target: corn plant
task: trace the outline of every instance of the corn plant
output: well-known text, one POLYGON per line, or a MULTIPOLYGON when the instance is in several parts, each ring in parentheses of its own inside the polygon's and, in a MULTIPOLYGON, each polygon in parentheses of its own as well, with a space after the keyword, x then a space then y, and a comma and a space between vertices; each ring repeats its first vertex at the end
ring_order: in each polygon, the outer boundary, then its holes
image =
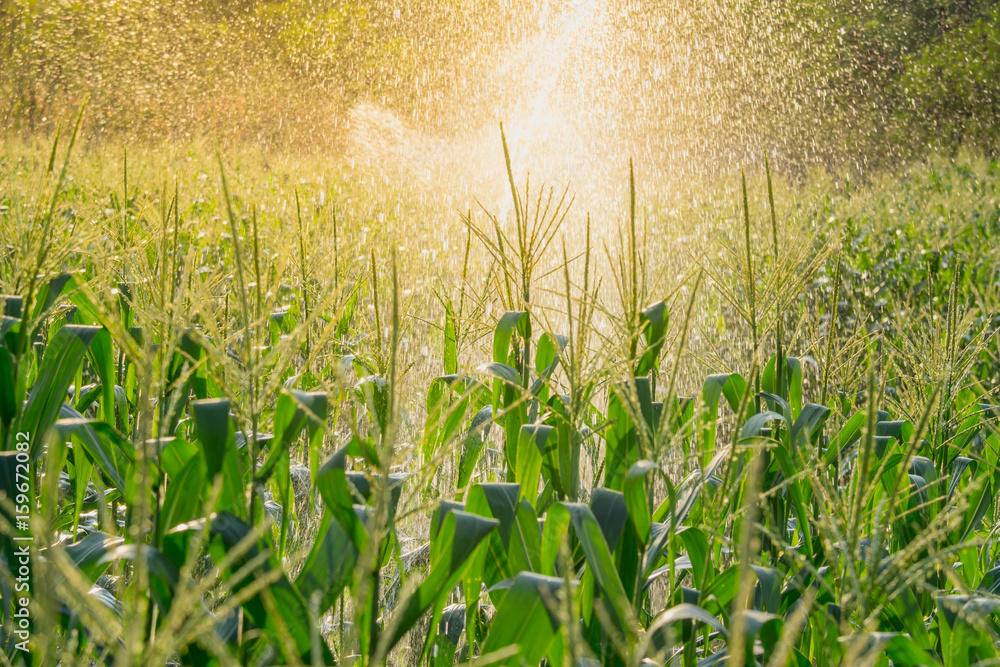
POLYGON ((855 266, 868 263, 851 223, 812 229, 786 207, 765 160, 768 229, 756 230, 745 175, 719 254, 691 266, 669 290, 646 243, 652 228, 639 222, 635 170, 629 165, 629 202, 618 248, 595 253, 590 216, 583 216, 580 252, 567 239, 569 195, 517 187, 502 129, 514 228, 491 213, 486 228, 462 215, 461 262, 433 282, 433 300, 405 287, 410 260, 392 243, 337 221, 342 208, 309 205, 305 188, 290 193, 294 216, 246 198, 247 184, 217 156, 217 198, 211 203, 162 183, 152 204, 139 193, 128 153, 93 227, 72 235, 61 228, 84 196, 68 189, 69 153, 57 171, 58 138, 39 175, 47 197, 25 197, 9 176, 0 223, 13 249, 3 258, 0 345, 0 641, 8 664, 379 664, 966 665, 994 662, 999 641, 996 502, 1000 488, 1000 410, 992 393, 995 345, 985 261, 927 271, 912 313, 859 321, 852 311, 866 300, 855 266), (729 309, 727 326, 741 338, 726 366, 698 323, 706 303, 729 309), (419 359, 415 339, 438 352, 419 359), (693 378, 681 362, 704 361, 693 378))

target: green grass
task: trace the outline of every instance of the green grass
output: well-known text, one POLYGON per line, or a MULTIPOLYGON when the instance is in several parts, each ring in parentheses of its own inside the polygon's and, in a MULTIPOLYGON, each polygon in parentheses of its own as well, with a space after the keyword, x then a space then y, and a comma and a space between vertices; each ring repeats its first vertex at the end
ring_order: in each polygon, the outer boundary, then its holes
MULTIPOLYGON (((856 186, 816 176, 794 188, 767 171, 709 186, 695 199, 642 201, 636 194, 642 170, 623 172, 631 187, 621 220, 593 220, 557 191, 531 184, 508 165, 512 220, 485 210, 460 215, 365 175, 305 161, 270 164, 256 154, 129 153, 72 147, 67 132, 55 147, 5 145, 0 163, 0 233, 8 246, 0 266, 4 318, 0 351, 0 473, 4 605, 11 612, 15 537, 31 534, 32 659, 40 664, 165 664, 457 664, 575 664, 970 665, 996 660, 996 500, 1000 487, 995 324, 999 260, 990 238, 1000 231, 1000 165, 974 158, 920 164, 856 186), (33 464, 26 482, 15 478, 20 448, 33 464), (29 505, 30 531, 14 528, 22 504, 29 505)), ((5 661, 21 665, 12 618, 4 615, 5 661)))

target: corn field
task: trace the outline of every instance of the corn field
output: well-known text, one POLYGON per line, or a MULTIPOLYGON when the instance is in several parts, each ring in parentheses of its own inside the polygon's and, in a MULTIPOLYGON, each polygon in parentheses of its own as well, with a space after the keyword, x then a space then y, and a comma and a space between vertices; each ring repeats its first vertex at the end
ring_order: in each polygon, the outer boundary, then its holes
POLYGON ((675 665, 679 666, 986 665, 998 662, 1000 404, 995 394, 998 375, 1000 166, 995 158, 919 164, 884 186, 819 183, 800 191, 780 183, 767 163, 742 175, 705 209, 656 210, 641 194, 642 169, 621 168, 628 194, 620 220, 592 220, 567 191, 537 185, 517 169, 502 130, 494 148, 506 158, 508 209, 434 212, 449 237, 426 253, 399 223, 349 213, 368 182, 282 180, 218 153, 212 158, 143 168, 126 149, 99 167, 70 130, 27 158, 8 146, 0 180, 0 307, 0 585, 3 664, 118 665, 675 665))

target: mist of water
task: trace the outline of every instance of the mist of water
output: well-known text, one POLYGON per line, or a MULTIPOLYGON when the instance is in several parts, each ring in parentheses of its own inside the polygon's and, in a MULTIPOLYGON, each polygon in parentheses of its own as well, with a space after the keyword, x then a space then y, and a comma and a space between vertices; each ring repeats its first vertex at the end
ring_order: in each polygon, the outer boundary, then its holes
POLYGON ((778 172, 800 174, 813 165, 862 167, 871 159, 890 160, 895 144, 923 145, 992 128, 993 115, 975 113, 1000 99, 988 82, 997 11, 985 0, 934 2, 842 0, 820 3, 779 0, 529 0, 345 0, 211 3, 200 0, 93 0, 87 3, 9 1, 0 5, 0 51, 8 55, 0 74, 0 128, 50 134, 88 95, 92 101, 86 136, 93 142, 124 140, 175 145, 202 139, 221 142, 224 149, 250 144, 266 152, 306 152, 440 190, 459 209, 479 200, 500 207, 506 187, 498 125, 504 122, 517 176, 573 188, 581 209, 597 211, 623 199, 627 160, 633 158, 642 184, 664 196, 685 190, 699 176, 715 177, 759 160, 766 150, 778 172), (904 111, 923 108, 932 114, 919 128, 904 111), (944 70, 934 65, 950 53, 967 66, 944 70), (952 89, 973 91, 956 102, 952 89), (945 56, 928 56, 937 45, 945 56))

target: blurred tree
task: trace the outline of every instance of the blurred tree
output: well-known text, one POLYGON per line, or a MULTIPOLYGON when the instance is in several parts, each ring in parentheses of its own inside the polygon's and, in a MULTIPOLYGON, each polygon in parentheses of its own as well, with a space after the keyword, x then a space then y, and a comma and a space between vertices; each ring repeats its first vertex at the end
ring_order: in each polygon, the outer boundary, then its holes
MULTIPOLYGON (((473 109, 502 108, 504 79, 497 72, 520 64, 505 62, 572 7, 566 3, 495 0, 0 0, 0 128, 42 130, 90 94, 92 102, 88 131, 96 135, 129 134, 151 139, 200 136, 325 148, 342 136, 347 112, 361 101, 369 102, 428 128, 464 127, 495 120, 473 117, 473 109)), ((894 159, 903 152, 966 142, 994 145, 999 134, 998 11, 993 0, 680 0, 667 3, 646 1, 601 5, 609 16, 605 31, 576 46, 575 59, 599 58, 593 77, 567 92, 596 115, 615 99, 622 118, 595 119, 646 142, 635 147, 706 165, 756 158, 764 145, 778 152, 779 169, 894 159)))

